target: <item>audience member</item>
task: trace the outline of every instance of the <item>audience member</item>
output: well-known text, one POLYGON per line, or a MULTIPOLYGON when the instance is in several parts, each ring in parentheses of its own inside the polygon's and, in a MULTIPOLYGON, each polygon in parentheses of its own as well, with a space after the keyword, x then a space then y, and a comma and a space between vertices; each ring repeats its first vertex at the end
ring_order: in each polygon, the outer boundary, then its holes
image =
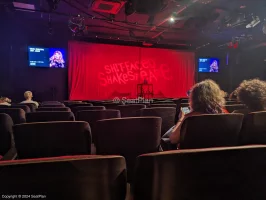
POLYGON ((236 90, 232 92, 229 96, 229 100, 233 101, 237 101, 237 94, 236 90))
POLYGON ((11 100, 9 98, 5 97, 1 97, 0 100, 0 105, 9 106, 11 106, 11 100))
POLYGON ((32 100, 33 96, 32 92, 30 91, 26 91, 24 94, 25 100, 21 102, 22 104, 25 103, 32 103, 36 105, 38 107, 39 106, 38 102, 32 100))
POLYGON ((225 99, 228 99, 229 97, 228 93, 222 90, 222 92, 225 94, 223 94, 225 99))
POLYGON ((246 105, 247 107, 248 108, 234 111, 234 113, 238 113, 247 114, 251 112, 264 111, 266 110, 266 101, 265 103, 266 97, 266 82, 258 79, 254 79, 250 80, 244 80, 236 90, 237 99, 246 105))
POLYGON ((187 117, 197 115, 205 114, 209 114, 228 113, 223 107, 225 103, 224 94, 225 96, 225 94, 215 82, 211 80, 205 80, 193 86, 189 99, 189 102, 191 110, 190 113, 189 113, 185 115, 181 110, 179 120, 176 125, 173 129, 171 134, 170 135, 170 140, 172 144, 178 144, 180 140, 180 132, 182 123, 186 118, 187 117))

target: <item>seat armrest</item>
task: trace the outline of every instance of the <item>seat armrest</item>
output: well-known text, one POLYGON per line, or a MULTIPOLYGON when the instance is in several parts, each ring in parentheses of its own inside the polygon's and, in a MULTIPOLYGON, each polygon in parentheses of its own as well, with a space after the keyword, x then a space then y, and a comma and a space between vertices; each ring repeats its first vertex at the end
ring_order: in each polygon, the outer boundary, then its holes
POLYGON ((17 152, 15 148, 14 147, 10 149, 1 159, 1 161, 8 160, 12 160, 16 159, 17 155, 17 152))
POLYGON ((162 138, 161 141, 161 146, 164 151, 171 150, 177 150, 177 146, 178 145, 174 144, 171 143, 169 138, 162 138))

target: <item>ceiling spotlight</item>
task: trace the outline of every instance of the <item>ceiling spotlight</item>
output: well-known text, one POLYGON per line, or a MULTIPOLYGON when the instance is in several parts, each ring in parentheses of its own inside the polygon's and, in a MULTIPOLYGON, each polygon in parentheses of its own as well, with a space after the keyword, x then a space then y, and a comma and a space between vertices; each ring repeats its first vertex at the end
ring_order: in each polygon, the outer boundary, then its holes
POLYGON ((253 28, 261 22, 259 17, 258 16, 254 17, 252 15, 252 19, 253 19, 250 23, 246 25, 246 28, 253 28))
POLYGON ((174 17, 170 17, 169 20, 170 22, 174 22, 175 21, 174 17))

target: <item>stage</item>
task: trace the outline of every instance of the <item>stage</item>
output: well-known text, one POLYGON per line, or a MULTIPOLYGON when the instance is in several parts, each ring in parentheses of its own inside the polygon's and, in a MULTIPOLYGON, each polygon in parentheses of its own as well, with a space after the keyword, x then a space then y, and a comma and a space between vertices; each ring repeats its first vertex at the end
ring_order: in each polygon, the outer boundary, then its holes
POLYGON ((137 85, 141 84, 145 81, 153 86, 153 93, 152 98, 172 98, 185 97, 187 92, 193 85, 195 81, 195 56, 194 52, 185 52, 167 49, 145 48, 129 46, 125 46, 102 44, 90 43, 71 41, 68 48, 69 66, 68 72, 69 88, 69 100, 104 100, 118 98, 125 98, 132 99, 138 97, 137 85))

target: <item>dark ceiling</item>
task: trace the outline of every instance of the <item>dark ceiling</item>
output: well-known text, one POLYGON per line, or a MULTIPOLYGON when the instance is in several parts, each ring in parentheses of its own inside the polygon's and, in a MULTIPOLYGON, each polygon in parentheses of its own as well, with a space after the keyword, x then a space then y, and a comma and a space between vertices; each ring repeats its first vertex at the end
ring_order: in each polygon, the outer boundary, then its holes
POLYGON ((150 43, 158 43, 168 45, 184 45, 191 46, 195 49, 213 44, 220 47, 226 46, 231 41, 237 41, 241 44, 248 43, 262 43, 266 38, 266 26, 264 20, 266 20, 266 0, 129 0, 125 1, 117 0, 15 0, 18 2, 34 5, 34 12, 29 12, 18 10, 10 0, 2 0, 0 4, 2 11, 7 14, 11 13, 18 18, 23 18, 50 21, 51 23, 63 23, 68 24, 69 20, 76 23, 71 25, 72 30, 75 30, 75 37, 98 38, 103 38, 115 40, 132 41, 136 41, 150 43), (92 10, 91 3, 104 2, 120 3, 121 8, 117 14, 111 14, 103 12, 96 12, 92 10), (249 24, 256 19, 260 19, 260 23, 252 28, 245 28, 249 24), (81 22, 84 17, 85 30, 81 22), (79 22, 81 31, 78 32, 79 28, 77 25, 79 22), (264 25, 265 27, 265 35, 263 32, 264 25))

